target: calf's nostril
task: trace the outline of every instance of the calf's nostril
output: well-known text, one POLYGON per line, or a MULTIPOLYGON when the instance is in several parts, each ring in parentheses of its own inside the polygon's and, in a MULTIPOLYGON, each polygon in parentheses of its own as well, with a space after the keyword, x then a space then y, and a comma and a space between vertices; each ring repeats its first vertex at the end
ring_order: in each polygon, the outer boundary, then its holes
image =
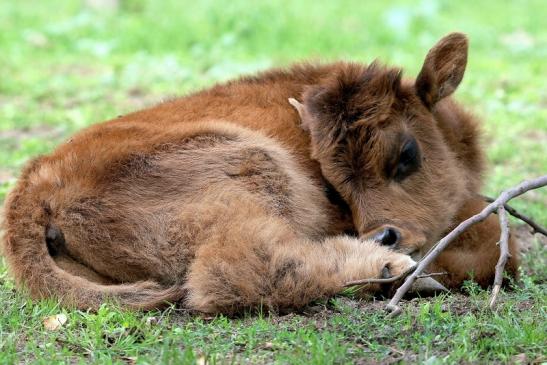
POLYGON ((399 231, 391 227, 387 227, 389 228, 386 228, 375 236, 374 239, 382 245, 387 246, 393 246, 397 245, 400 241, 400 239, 401 235, 400 235, 399 231))

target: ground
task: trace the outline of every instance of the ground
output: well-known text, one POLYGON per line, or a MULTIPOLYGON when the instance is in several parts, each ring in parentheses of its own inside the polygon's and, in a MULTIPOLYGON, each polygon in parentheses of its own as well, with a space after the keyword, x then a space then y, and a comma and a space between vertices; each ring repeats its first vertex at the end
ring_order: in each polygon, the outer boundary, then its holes
MULTIPOLYGON (((427 0, 382 2, 342 1, 215 1, 55 0, 45 2, 0 1, 0 203, 13 184, 22 165, 32 156, 44 153, 82 127, 249 72, 306 59, 350 59, 367 63, 375 58, 404 67, 406 76, 415 76, 428 49, 446 32, 457 30, 469 33, 471 44, 468 71, 456 96, 484 119, 484 140, 490 163, 484 193, 492 196, 522 180, 547 173, 547 62, 547 8, 542 0, 516 2, 427 0)), ((526 247, 522 279, 509 290, 503 292, 495 312, 486 307, 489 292, 468 284, 463 293, 404 302, 404 313, 396 319, 387 319, 383 311, 384 301, 358 301, 343 297, 312 305, 301 313, 282 315, 270 313, 247 314, 239 318, 205 318, 174 309, 162 312, 142 313, 122 312, 114 306, 104 306, 97 314, 60 309, 54 301, 34 302, 15 292, 2 260, 0 269, 0 363, 26 362, 45 363, 203 363, 207 362, 300 363, 366 363, 423 362, 429 364, 463 362, 547 362, 547 264, 546 241, 529 235, 526 227, 519 226, 516 233, 526 247), (44 329, 43 318, 64 313, 69 321, 55 332, 44 329)), ((512 204, 543 225, 547 225, 547 189, 527 193, 512 204)))

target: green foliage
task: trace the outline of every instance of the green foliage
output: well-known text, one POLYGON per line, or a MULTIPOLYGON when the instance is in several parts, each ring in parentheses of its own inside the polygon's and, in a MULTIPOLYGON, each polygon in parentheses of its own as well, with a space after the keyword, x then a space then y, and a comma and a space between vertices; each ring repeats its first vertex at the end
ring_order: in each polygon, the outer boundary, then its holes
MULTIPOLYGON (((542 0, 517 2, 499 1, 400 0, 391 2, 333 1, 186 1, 120 0, 114 9, 86 7, 91 1, 54 0, 50 1, 2 1, 0 9, 0 202, 14 182, 20 168, 29 158, 47 152, 72 133, 88 125, 249 72, 304 59, 350 59, 367 63, 375 58, 404 67, 406 76, 415 76, 428 49, 446 32, 458 30, 468 33, 471 39, 470 58, 466 77, 457 94, 459 99, 472 108, 484 121, 484 139, 491 165, 484 192, 491 195, 524 179, 547 172, 547 97, 545 85, 547 47, 546 8, 542 0)), ((524 354, 529 361, 546 361, 546 248, 537 240, 526 257, 523 278, 513 291, 501 294, 499 307, 494 314, 486 308, 488 293, 470 283, 464 288, 468 296, 452 295, 406 303, 404 315, 387 321, 382 310, 384 303, 360 302, 341 297, 325 304, 315 304, 313 314, 245 316, 237 319, 195 317, 173 309, 160 313, 129 313, 105 305, 96 314, 60 310, 56 302, 31 302, 24 295, 15 293, 4 264, 0 262, 0 363, 136 363, 140 364, 209 362, 354 363, 359 359, 371 361, 400 360, 433 364, 463 362, 511 362, 515 355, 524 354), (68 316, 68 322, 57 332, 44 331, 42 318, 62 312, 68 316)), ((547 226, 547 193, 545 189, 527 194, 512 205, 547 226)))

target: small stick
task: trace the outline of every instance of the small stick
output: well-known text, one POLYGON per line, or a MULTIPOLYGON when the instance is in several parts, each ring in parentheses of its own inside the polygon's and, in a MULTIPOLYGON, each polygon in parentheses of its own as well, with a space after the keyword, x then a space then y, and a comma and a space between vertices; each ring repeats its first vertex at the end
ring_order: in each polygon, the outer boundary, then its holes
POLYGON ((345 287, 364 285, 377 283, 381 284, 392 283, 402 278, 401 274, 390 278, 378 278, 364 279, 347 282, 344 286, 345 287))
POLYGON ((406 272, 389 278, 376 278, 364 279, 347 282, 344 286, 345 287, 364 285, 377 283, 381 284, 392 283, 404 278, 405 276, 410 274, 411 270, 406 272))
POLYGON ((344 286, 345 287, 349 287, 353 286, 370 284, 375 283, 385 284, 386 283, 392 283, 405 278, 409 275, 415 270, 417 266, 415 264, 414 266, 402 273, 398 275, 392 277, 386 278, 374 278, 364 279, 347 282, 344 286))
POLYGON ((496 265, 495 278, 490 302, 489 307, 493 309, 499 292, 503 281, 503 272, 507 261, 511 256, 509 252, 508 244, 509 236, 509 222, 507 212, 502 204, 498 209, 498 213, 501 231, 500 241, 499 242, 500 252, 500 256, 498 261, 496 265))
MULTIPOLYGON (((347 282, 344 286, 345 287, 357 286, 362 285, 378 283, 382 284, 391 283, 395 282, 404 278, 410 274, 413 270, 409 270, 394 277, 386 278, 381 278, 364 279, 347 282)), ((424 278, 438 276, 448 275, 448 272, 439 272, 435 273, 432 273, 419 275, 418 278, 424 278)))
POLYGON ((437 273, 422 274, 417 276, 417 278, 425 278, 430 277, 441 276, 448 275, 448 272, 435 272, 437 273))
MULTIPOLYGON (((537 223, 531 218, 521 213, 512 207, 505 203, 504 206, 505 210, 514 217, 524 222, 529 225, 532 229, 532 234, 538 233, 542 234, 547 237, 547 229, 541 226, 537 223)), ((488 196, 480 195, 486 202, 491 203, 496 200, 488 196)))
POLYGON ((395 294, 385 308, 391 312, 390 317, 396 316, 402 311, 398 304, 402 298, 412 286, 415 281, 424 271, 439 255, 450 243, 468 228, 475 224, 483 221, 491 214, 497 210, 511 199, 520 195, 530 190, 539 188, 547 185, 547 174, 538 178, 530 180, 526 180, 514 187, 504 191, 500 194, 498 198, 488 205, 478 214, 473 216, 462 222, 448 234, 435 244, 425 256, 421 259, 413 273, 407 276, 405 281, 397 290, 395 294))

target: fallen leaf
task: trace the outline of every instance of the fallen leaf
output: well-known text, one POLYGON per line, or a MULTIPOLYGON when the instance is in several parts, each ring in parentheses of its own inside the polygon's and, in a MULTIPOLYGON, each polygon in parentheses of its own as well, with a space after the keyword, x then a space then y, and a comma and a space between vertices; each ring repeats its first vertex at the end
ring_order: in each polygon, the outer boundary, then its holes
POLYGON ((128 364, 132 365, 137 363, 137 357, 123 356, 120 358, 128 364))
POLYGON ((54 331, 60 329, 67 321, 67 316, 63 314, 58 314, 56 315, 55 315, 44 318, 43 322, 44 326, 47 330, 54 331))
POLYGON ((512 363, 517 364, 525 364, 530 363, 527 361, 527 357, 525 353, 519 353, 521 354, 514 355, 511 360, 512 363))

